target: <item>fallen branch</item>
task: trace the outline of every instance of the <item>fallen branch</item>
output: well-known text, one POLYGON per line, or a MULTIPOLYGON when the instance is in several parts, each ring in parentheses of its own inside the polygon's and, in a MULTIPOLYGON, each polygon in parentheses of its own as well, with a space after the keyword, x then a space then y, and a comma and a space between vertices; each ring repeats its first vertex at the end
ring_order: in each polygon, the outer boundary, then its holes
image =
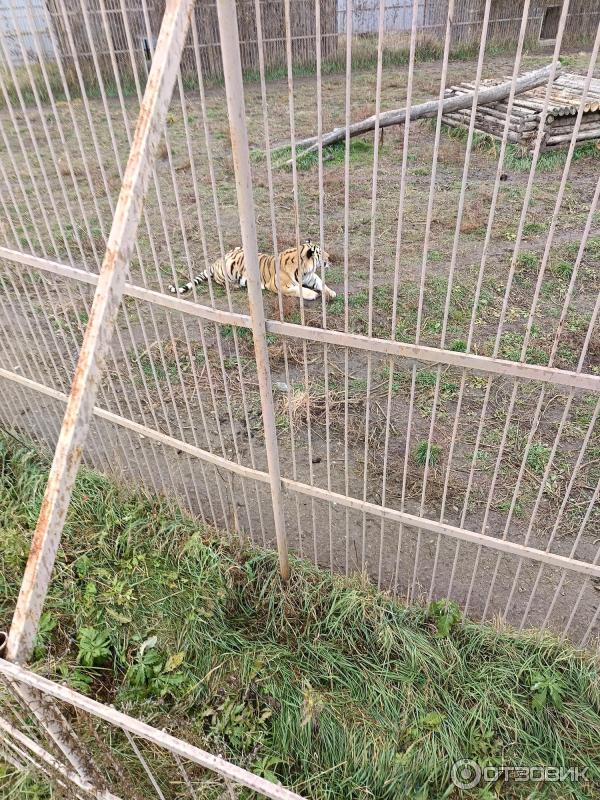
MULTIPOLYGON (((555 78, 559 73, 562 66, 558 62, 522 75, 514 84, 515 96, 548 82, 553 70, 555 78)), ((478 105, 485 105, 500 101, 509 96, 511 90, 512 80, 497 85, 480 89, 478 96, 478 105)), ((450 96, 442 101, 442 111, 446 113, 466 108, 472 105, 474 92, 450 96)), ((433 100, 410 107, 410 121, 437 116, 440 100, 433 100)), ((406 109, 395 109, 379 114, 379 129, 406 122, 406 109)), ((377 117, 373 116, 349 126, 349 136, 353 137, 375 129, 377 117)), ((306 148, 296 152, 296 158, 318 150, 318 137, 314 136, 295 143, 297 148, 306 148)), ((322 147, 329 146, 345 139, 346 135, 346 127, 340 127, 322 136, 322 147)))

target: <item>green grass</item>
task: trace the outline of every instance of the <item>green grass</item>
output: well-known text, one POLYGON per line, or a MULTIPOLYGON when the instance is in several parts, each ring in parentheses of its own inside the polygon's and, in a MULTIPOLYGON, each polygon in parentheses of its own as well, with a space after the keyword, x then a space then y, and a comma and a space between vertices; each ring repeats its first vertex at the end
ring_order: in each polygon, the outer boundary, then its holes
MULTIPOLYGON (((524 342, 524 336, 516 332, 507 332, 501 336, 500 342, 499 357, 508 360, 517 362, 521 360, 521 355, 524 342)), ((529 364, 547 365, 549 357, 545 349, 535 344, 530 344, 526 349, 524 361, 529 364)), ((484 350, 485 354, 491 354, 495 340, 492 339, 485 343, 484 350)))
MULTIPOLYGON (((550 172, 563 168, 567 158, 568 148, 560 148, 553 151, 541 152, 536 167, 536 172, 550 172)), ((521 155, 516 145, 509 144, 506 149, 504 168, 509 171, 520 172, 529 172, 532 162, 532 155, 521 155)), ((593 141, 577 145, 573 153, 572 161, 587 159, 600 165, 600 152, 593 141)), ((594 165, 590 165, 590 169, 594 169, 594 165)))
POLYGON ((367 306, 369 301, 369 294, 368 289, 362 289, 354 292, 348 297, 348 305, 352 308, 363 308, 367 306))
POLYGON ((442 262, 444 258, 443 254, 439 251, 435 250, 430 250, 428 253, 428 261, 432 263, 437 263, 442 262))
POLYGON ((550 448, 547 446, 540 443, 532 443, 527 451, 526 460, 527 465, 537 474, 542 474, 548 462, 550 454, 550 448))
POLYGON ((523 225, 523 231, 525 235, 542 233, 548 229, 548 223, 530 222, 523 225))
MULTIPOLYGON (((523 154, 518 146, 513 144, 508 144, 506 148, 503 166, 507 172, 529 172, 532 164, 532 156, 528 154, 523 154)), ((568 151, 568 147, 540 153, 535 170, 540 173, 556 171, 564 167, 568 151)), ((496 160, 499 156, 501 140, 491 135, 475 131, 473 135, 473 149, 486 153, 496 160)), ((575 147, 572 158, 573 162, 586 159, 600 164, 600 154, 595 141, 580 143, 575 147)), ((466 142, 469 130, 465 127, 455 128, 443 125, 443 130, 446 136, 459 141, 466 142)), ((544 226, 528 232, 539 232, 547 226, 544 226)))
MULTIPOLYGON (((596 660, 545 634, 535 634, 461 621, 457 606, 442 600, 429 607, 406 606, 372 589, 364 579, 338 577, 293 558, 291 583, 281 586, 275 554, 208 531, 164 500, 121 489, 95 472, 80 470, 38 637, 33 668, 175 732, 256 772, 273 776, 312 800, 340 800, 456 797, 450 781, 451 764, 460 758, 474 758, 479 764, 562 765, 588 767, 588 787, 548 783, 541 789, 517 781, 504 788, 488 786, 461 798, 505 797, 578 798, 597 796, 600 791, 599 739, 600 695, 596 660)), ((0 625, 8 627, 47 477, 48 460, 8 439, 0 441, 0 625)), ((45 797, 17 784, 19 778, 0 769, 2 797, 45 797)), ((205 775, 197 774, 197 797, 216 799, 223 788, 201 788, 205 775)), ((160 779, 165 763, 155 754, 152 768, 160 779)))
POLYGON ((524 251, 517 256, 517 265, 527 270, 533 270, 538 268, 540 263, 540 258, 538 254, 532 252, 524 251))
MULTIPOLYGON (((356 163, 371 162, 373 157, 373 142, 355 138, 350 140, 349 153, 350 163, 356 163)), ((339 142, 323 148, 323 159, 325 167, 341 166, 345 163, 346 151, 345 142, 339 142)), ((319 157, 318 150, 306 154, 298 147, 296 160, 297 166, 300 171, 310 170, 318 165, 319 157)), ((283 147, 273 152, 273 164, 277 167, 291 172, 291 164, 287 164, 291 158, 291 147, 283 147)), ((252 160, 258 161, 259 155, 255 152, 252 160)), ((384 148, 380 148, 383 153, 384 148)))
MULTIPOLYGON (((178 381, 180 376, 194 372, 195 367, 190 360, 189 353, 181 349, 175 358, 171 351, 161 353, 157 350, 151 354, 147 353, 140 355, 135 351, 130 351, 130 359, 133 367, 137 369, 137 374, 134 368, 134 377, 138 385, 143 382, 142 373, 145 377, 146 381, 153 385, 157 382, 178 381)), ((196 366, 201 366, 204 362, 203 350, 199 349, 192 355, 196 366)), ((87 320, 81 320, 85 325, 87 320)))
POLYGON ((421 441, 415 448, 413 452, 413 461, 420 467, 425 467, 427 463, 430 467, 434 467, 439 463, 442 453, 442 449, 439 445, 433 444, 429 445, 428 441, 421 441))

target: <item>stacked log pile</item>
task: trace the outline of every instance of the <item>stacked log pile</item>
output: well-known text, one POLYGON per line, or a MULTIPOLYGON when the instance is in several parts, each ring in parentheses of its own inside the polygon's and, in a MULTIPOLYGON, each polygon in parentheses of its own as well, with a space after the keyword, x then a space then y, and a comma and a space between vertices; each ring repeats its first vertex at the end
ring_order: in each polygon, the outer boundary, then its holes
MULTIPOLYGON (((551 88, 541 145, 542 150, 569 146, 579 108, 583 102, 583 114, 575 141, 582 142, 600 138, 600 79, 592 79, 585 101, 583 100, 584 76, 566 72, 558 77, 551 88)), ((520 150, 529 152, 533 150, 538 134, 547 87, 541 86, 514 97, 508 125, 508 142, 518 145, 520 150)), ((488 105, 477 105, 475 117, 475 129, 480 132, 487 133, 497 138, 502 138, 508 114, 508 101, 504 100, 488 105)), ((442 121, 449 126, 462 128, 470 125, 471 107, 442 115, 442 121)), ((446 90, 446 98, 474 91, 474 83, 463 82, 446 90)), ((482 86, 493 86, 501 81, 493 80, 482 81, 482 86)))

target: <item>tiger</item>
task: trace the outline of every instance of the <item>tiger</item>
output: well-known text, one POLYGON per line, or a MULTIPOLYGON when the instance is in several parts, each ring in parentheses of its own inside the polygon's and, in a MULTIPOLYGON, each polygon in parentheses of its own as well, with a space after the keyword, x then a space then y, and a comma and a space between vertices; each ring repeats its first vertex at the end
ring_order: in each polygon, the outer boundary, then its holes
MULTIPOLYGON (((276 293, 280 290, 283 295, 301 297, 305 300, 314 300, 322 293, 328 301, 335 299, 337 293, 326 285, 319 274, 320 270, 329 268, 329 256, 321 247, 310 240, 306 240, 299 247, 293 246, 282 251, 279 255, 279 282, 277 276, 275 255, 259 253, 258 257, 261 280, 261 288, 276 293)), ((227 282, 243 288, 247 286, 248 281, 244 253, 242 247, 235 247, 196 276, 189 282, 181 286, 169 285, 169 291, 173 294, 186 295, 192 288, 210 280, 221 286, 225 286, 227 282)))

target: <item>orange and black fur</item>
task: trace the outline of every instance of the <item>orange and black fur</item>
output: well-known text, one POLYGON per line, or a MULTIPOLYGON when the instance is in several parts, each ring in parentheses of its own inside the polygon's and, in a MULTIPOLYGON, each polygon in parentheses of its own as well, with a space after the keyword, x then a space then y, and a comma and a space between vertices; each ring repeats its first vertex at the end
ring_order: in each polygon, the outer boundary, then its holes
MULTIPOLYGON (((278 294, 279 290, 284 295, 302 297, 306 300, 315 300, 322 292, 327 300, 333 300, 337 294, 322 281, 320 272, 329 266, 328 254, 311 241, 305 241, 298 247, 291 247, 279 253, 279 277, 277 274, 275 256, 258 253, 261 281, 261 287, 278 294)), ((178 287, 170 285, 168 290, 174 294, 185 294, 192 290, 193 286, 212 280, 218 285, 225 286, 227 282, 243 288, 248 284, 244 254, 242 247, 237 247, 227 253, 224 258, 220 258, 188 283, 178 287)))

